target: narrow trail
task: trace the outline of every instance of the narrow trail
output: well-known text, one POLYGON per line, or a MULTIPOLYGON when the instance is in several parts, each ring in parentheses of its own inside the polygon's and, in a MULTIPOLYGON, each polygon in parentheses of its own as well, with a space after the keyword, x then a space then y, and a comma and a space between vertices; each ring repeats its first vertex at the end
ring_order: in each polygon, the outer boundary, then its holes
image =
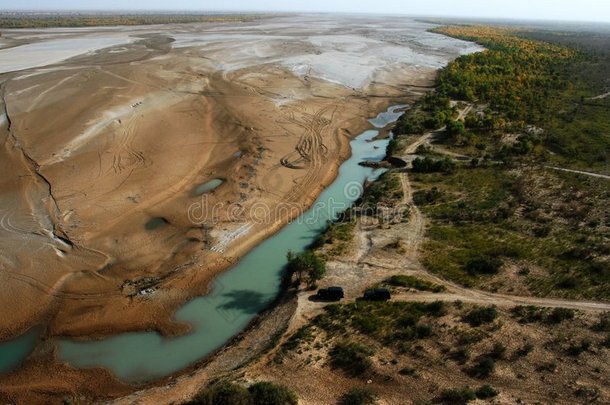
POLYGON ((595 173, 577 170, 575 170, 563 168, 551 166, 545 166, 545 168, 551 169, 553 170, 566 172, 584 175, 592 177, 601 178, 605 179, 610 180, 610 175, 606 175, 595 173))
POLYGON ((605 92, 607 93, 600 94, 600 95, 588 98, 588 100, 598 100, 606 98, 610 96, 610 92, 605 92))
MULTIPOLYGON (((494 293, 463 287, 428 272, 418 261, 417 252, 421 243, 424 239, 425 229, 425 218, 412 199, 412 190, 407 173, 401 173, 400 179, 403 190, 403 203, 412 205, 411 215, 409 225, 410 231, 409 236, 405 241, 409 253, 414 255, 417 268, 411 272, 436 283, 443 285, 447 288, 447 292, 442 294, 422 293, 408 293, 395 296, 400 300, 430 300, 453 301, 459 300, 486 305, 493 304, 501 306, 530 305, 549 307, 564 307, 574 309, 601 311, 610 311, 610 302, 598 302, 562 299, 516 296, 494 293)), ((419 140, 412 144, 406 149, 406 153, 414 153, 418 146, 430 137, 433 132, 421 136, 419 140)), ((464 117, 469 111, 469 107, 460 112, 460 117, 464 117)), ((596 175, 605 178, 610 178, 610 176, 596 175)), ((586 172, 582 174, 592 174, 586 172)), ((374 265, 372 262, 367 264, 374 265)))

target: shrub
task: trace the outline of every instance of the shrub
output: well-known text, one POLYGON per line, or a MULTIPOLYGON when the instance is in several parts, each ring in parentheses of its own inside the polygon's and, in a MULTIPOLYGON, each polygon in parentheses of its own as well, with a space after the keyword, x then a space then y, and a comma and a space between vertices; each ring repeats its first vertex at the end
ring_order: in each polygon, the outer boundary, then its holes
POLYGON ((418 324, 416 327, 416 335, 418 339, 422 339, 428 337, 432 334, 432 326, 428 324, 418 324))
POLYGON ((420 158, 414 159, 412 163, 412 168, 414 172, 419 173, 430 173, 437 172, 450 173, 455 171, 456 166, 454 161, 449 158, 437 159, 433 159, 429 157, 420 158))
POLYGON ((217 405, 221 404, 226 405, 252 405, 250 394, 247 389, 237 384, 225 382, 221 382, 205 389, 202 391, 192 400, 187 404, 196 405, 217 405))
POLYGON ((518 318, 520 323, 524 324, 529 323, 540 321, 543 319, 544 311, 542 308, 531 305, 525 306, 520 305, 515 307, 511 310, 514 317, 518 318))
POLYGON ((366 387, 360 388, 353 388, 341 397, 340 404, 343 405, 372 405, 376 403, 378 397, 376 392, 370 388, 366 387))
POLYGON ((580 354, 589 350, 591 346, 591 342, 588 340, 583 340, 578 344, 574 343, 569 346, 566 350, 566 351, 570 356, 574 356, 576 357, 580 355, 580 354))
POLYGON ((546 322, 550 324, 557 324, 565 320, 573 319, 575 314, 574 310, 566 308, 555 308, 546 316, 546 322))
POLYGON ((433 187, 429 190, 420 190, 413 193, 413 200, 416 205, 420 206, 434 203, 442 198, 442 193, 437 187, 433 187))
POLYGON ((345 371, 349 375, 355 376, 361 374, 368 370, 372 364, 369 358, 373 353, 372 350, 360 344, 353 342, 340 342, 333 347, 330 352, 331 359, 333 366, 340 368, 345 371))
POLYGON ((492 374, 495 369, 495 362, 493 358, 489 357, 481 357, 478 362, 469 369, 469 374, 474 377, 479 378, 485 378, 492 374))
POLYGON ((558 366, 556 361, 555 360, 551 360, 553 361, 543 363, 539 366, 537 367, 537 371, 555 372, 556 371, 558 366))
POLYGON ((456 350, 450 353, 449 357, 454 360, 460 364, 464 364, 468 361, 470 357, 470 353, 468 348, 465 346, 459 346, 456 350))
POLYGON ((489 352, 488 356, 494 359, 495 360, 499 360, 504 358, 506 353, 506 346, 500 342, 496 342, 493 347, 491 351, 489 352))
POLYGON ((252 400, 252 404, 277 405, 298 405, 298 400, 296 394, 286 387, 282 385, 269 382, 259 382, 252 385, 248 388, 252 400))
POLYGON ((247 389, 237 384, 226 382, 222 382, 211 386, 203 390, 192 400, 186 403, 189 405, 256 405, 260 404, 269 405, 298 405, 298 400, 297 395, 285 386, 268 382, 259 382, 252 385, 247 389))
POLYGON ((466 265, 466 270, 469 274, 474 275, 481 274, 485 274, 489 275, 498 273, 502 265, 502 261, 498 257, 484 256, 479 256, 471 259, 466 265))
POLYGON ((476 394, 477 398, 482 399, 487 399, 492 398, 498 395, 498 391, 496 390, 491 386, 487 384, 486 384, 482 386, 476 391, 476 394))
POLYGON ((483 324, 491 323, 496 319, 497 315, 497 311, 495 306, 488 307, 484 307, 476 308, 472 310, 467 314, 462 319, 469 324, 474 327, 480 326, 483 324))
POLYGON ((471 401, 476 399, 476 393, 468 387, 464 387, 457 389, 447 389, 442 391, 439 398, 440 402, 450 404, 465 404, 471 401))
POLYGON ((592 327, 596 331, 606 332, 610 332, 610 312, 606 312, 602 314, 601 314, 599 322, 598 322, 592 327))
POLYGON ((534 345, 530 342, 526 342, 523 347, 519 348, 516 353, 517 355, 522 357, 526 356, 533 351, 534 347, 534 345))
POLYGON ((413 376, 415 376, 417 373, 416 369, 411 367, 404 367, 406 368, 402 368, 399 372, 400 375, 413 376))
POLYGON ((424 305, 423 309, 422 307, 423 312, 435 317, 439 317, 445 315, 447 312, 446 306, 444 302, 440 301, 435 301, 424 305))
POLYGON ((578 286, 578 282, 576 278, 568 275, 561 278, 556 284, 558 288, 563 289, 574 289, 578 286))

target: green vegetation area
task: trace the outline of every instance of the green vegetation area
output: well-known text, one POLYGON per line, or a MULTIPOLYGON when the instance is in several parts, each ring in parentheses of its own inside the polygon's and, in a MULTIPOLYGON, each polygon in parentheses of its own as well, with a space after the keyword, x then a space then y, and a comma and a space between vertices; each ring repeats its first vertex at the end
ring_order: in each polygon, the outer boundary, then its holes
POLYGON ((215 15, 187 14, 147 14, 139 15, 135 14, 115 15, 96 14, 92 15, 83 14, 65 15, 47 15, 35 16, 27 14, 21 15, 6 15, 0 15, 0 28, 39 28, 62 27, 89 27, 100 26, 133 25, 173 24, 194 23, 227 22, 240 22, 251 21, 259 17, 253 15, 213 14, 215 15))
MULTIPOLYGON (((505 311, 493 306, 470 305, 459 302, 408 302, 400 301, 370 302, 359 301, 352 303, 328 305, 323 313, 292 334, 280 348, 273 361, 297 367, 310 365, 316 369, 323 364, 357 381, 380 379, 419 387, 422 394, 416 403, 466 403, 478 399, 488 400, 495 397, 508 386, 512 392, 522 379, 531 378, 550 384, 556 398, 595 398, 599 396, 599 388, 588 386, 586 391, 565 389, 559 397, 551 379, 562 381, 577 367, 579 376, 587 375, 596 380, 606 365, 601 351, 610 346, 610 313, 586 314, 566 308, 545 308, 530 306, 517 306, 505 311), (433 373, 435 379, 428 381, 429 373, 433 373), (517 374, 506 373, 508 367, 517 374), (446 381, 443 385, 438 386, 437 381, 446 381)), ((374 390, 364 391, 357 385, 343 395, 338 403, 353 403, 374 404, 378 396, 374 390)), ((400 285, 412 283, 400 277, 400 285)))
POLYGON ((360 375, 369 369, 371 365, 370 356, 375 353, 373 349, 348 339, 359 334, 373 339, 383 345, 390 346, 402 352, 406 351, 414 341, 431 336, 432 330, 430 319, 445 315, 446 311, 445 304, 441 302, 426 303, 395 301, 387 302, 361 302, 345 304, 332 304, 325 307, 325 313, 317 316, 312 322, 293 334, 283 346, 278 361, 287 352, 298 348, 304 343, 312 343, 318 332, 323 331, 328 338, 335 338, 340 340, 329 351, 333 365, 344 370, 349 375, 360 375))
POLYGON ((379 205, 392 206, 398 202, 403 198, 403 192, 400 180, 399 175, 395 170, 388 170, 379 177, 376 181, 372 183, 366 188, 362 197, 358 205, 366 207, 375 207, 379 205))
POLYGON ((608 91, 609 84, 606 72, 610 69, 610 49, 601 47, 588 36, 582 35, 567 45, 546 42, 572 36, 545 35, 546 41, 532 39, 543 35, 536 32, 519 32, 509 29, 474 26, 439 27, 435 32, 478 43, 486 47, 486 51, 458 58, 440 72, 436 91, 428 94, 416 108, 410 110, 399 120, 396 130, 397 134, 414 134, 447 126, 448 135, 455 144, 484 152, 490 157, 508 158, 527 154, 541 162, 562 164, 607 172, 610 158, 610 98, 590 99, 608 91), (457 106, 451 105, 450 100, 475 102, 485 107, 468 115, 463 123, 456 120, 457 106), (518 134, 517 142, 509 146, 499 142, 503 134, 518 134), (544 132, 535 131, 540 127, 544 132))
MULTIPOLYGON (((376 216, 382 221, 390 216, 384 214, 383 210, 396 208, 403 198, 403 191, 398 172, 393 168, 384 173, 375 181, 367 185, 361 198, 357 201, 335 221, 329 222, 326 231, 322 232, 310 248, 317 250, 326 260, 346 253, 353 239, 356 223, 356 216, 376 216)), ((394 213, 402 216, 401 220, 408 218, 408 209, 394 213)))
POLYGON ((312 247, 315 248, 320 248, 328 246, 324 254, 326 258, 337 256, 346 253, 353 238, 356 221, 350 217, 344 217, 335 222, 329 223, 327 229, 317 238, 312 247))
POLYGON ((467 167, 450 174, 419 174, 413 177, 413 184, 420 189, 414 195, 414 199, 426 216, 432 220, 427 233, 428 239, 423 248, 423 263, 428 269, 467 286, 488 286, 494 290, 494 280, 511 271, 514 288, 525 286, 531 293, 542 296, 551 295, 608 299, 610 295, 608 212, 607 202, 610 197, 610 188, 607 180, 560 172, 550 173, 542 169, 524 168, 517 170, 502 166, 467 167))
POLYGON ((541 296, 551 295, 578 298, 609 299, 610 293, 610 181, 603 179, 551 170, 544 166, 558 166, 602 173, 610 172, 610 98, 590 99, 608 91, 609 82, 606 73, 610 68, 610 51, 587 36, 562 36, 487 27, 461 26, 438 28, 435 32, 480 43, 487 51, 460 57, 439 73, 437 90, 427 95, 397 122, 395 150, 413 141, 411 135, 437 129, 435 144, 417 149, 425 157, 416 159, 413 166, 414 201, 431 221, 424 247, 423 263, 428 269, 464 285, 511 292, 517 289, 541 296), (456 162, 438 156, 437 147, 470 157, 466 162, 456 162))

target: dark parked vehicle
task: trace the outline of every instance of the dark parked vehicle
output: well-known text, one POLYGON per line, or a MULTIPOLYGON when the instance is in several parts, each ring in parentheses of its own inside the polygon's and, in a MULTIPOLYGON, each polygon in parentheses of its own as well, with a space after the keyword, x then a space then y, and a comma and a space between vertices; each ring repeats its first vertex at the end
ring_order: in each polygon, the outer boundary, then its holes
POLYGON ((344 292, 342 287, 327 287, 329 288, 319 289, 317 294, 320 299, 327 300, 333 300, 335 301, 344 298, 344 292))
POLYGON ((365 291, 363 298, 364 300, 373 301, 386 301, 390 299, 391 297, 390 291, 386 288, 378 288, 376 289, 370 289, 365 291))

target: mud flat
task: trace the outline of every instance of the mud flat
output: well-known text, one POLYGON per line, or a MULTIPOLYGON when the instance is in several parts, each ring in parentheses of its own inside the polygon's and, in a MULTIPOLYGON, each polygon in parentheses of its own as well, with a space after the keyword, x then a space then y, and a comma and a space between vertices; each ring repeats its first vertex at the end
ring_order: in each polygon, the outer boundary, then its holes
MULTIPOLYGON (((3 56, 24 55, 23 47, 71 37, 119 40, 114 46, 47 59, 49 65, 33 54, 28 66, 9 66, 0 77, 4 118, 0 128, 3 145, 0 161, 5 175, 0 182, 1 217, 0 228, 2 294, 0 300, 0 339, 8 341, 39 325, 44 344, 38 344, 22 368, 0 378, 0 398, 26 398, 31 383, 49 395, 86 391, 92 395, 121 395, 127 388, 106 372, 79 370, 55 361, 57 341, 98 339, 126 332, 155 331, 158 341, 202 327, 192 318, 173 317, 174 312, 193 297, 208 293, 211 279, 235 263, 254 246, 305 211, 337 174, 339 165, 350 156, 349 140, 371 125, 366 121, 391 104, 416 96, 432 82, 434 71, 459 54, 479 50, 470 44, 426 32, 427 25, 406 19, 304 15, 237 24, 206 24, 108 29, 3 30, 3 56), (192 192, 212 179, 224 179, 223 185, 196 196, 192 192), (259 216, 258 206, 273 214, 259 216)), ((248 295, 237 294, 234 305, 243 307, 248 295)), ((99 351, 99 361, 91 360, 86 366, 104 364, 105 352, 99 351)), ((279 279, 272 277, 264 283, 276 286, 279 279)), ((283 260, 285 253, 278 247, 274 252, 283 260)))

